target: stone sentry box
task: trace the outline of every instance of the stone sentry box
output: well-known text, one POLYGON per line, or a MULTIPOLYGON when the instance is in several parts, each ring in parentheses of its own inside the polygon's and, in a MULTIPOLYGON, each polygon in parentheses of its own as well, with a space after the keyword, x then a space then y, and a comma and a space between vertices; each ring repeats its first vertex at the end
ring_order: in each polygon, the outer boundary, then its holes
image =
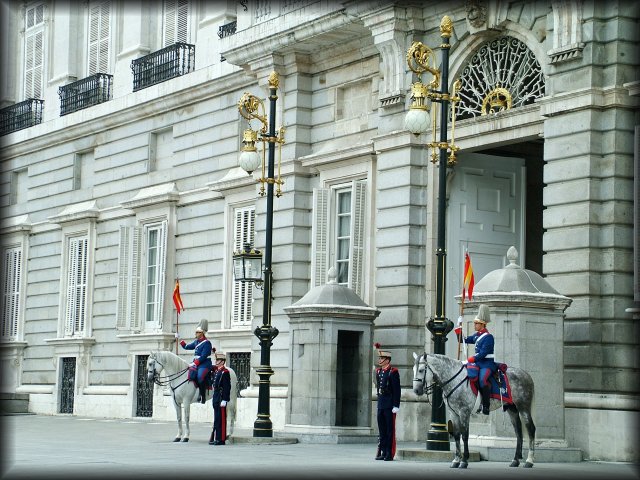
MULTIPOLYGON (((554 445, 562 447, 565 439, 563 359, 564 312, 573 300, 556 292, 538 273, 524 269, 515 263, 519 254, 513 246, 507 252, 508 265, 487 274, 476 285, 471 302, 465 302, 465 323, 474 318, 480 303, 489 305, 491 313, 491 321, 487 327, 495 339, 495 357, 497 362, 503 362, 512 367, 519 367, 525 370, 532 376, 535 386, 533 417, 536 427, 536 437, 537 441, 556 440, 554 445)), ((514 433, 510 421, 499 413, 488 418, 476 414, 472 418, 471 431, 482 436, 497 437, 513 437, 514 433)), ((470 345, 468 351, 471 356, 474 346, 470 345)), ((456 296, 457 302, 461 300, 461 296, 456 296)), ((471 333, 465 329, 465 334, 471 333)))
POLYGON ((290 366, 284 432, 288 436, 293 436, 302 442, 331 443, 350 443, 375 441, 371 425, 371 394, 373 359, 373 324, 380 311, 367 305, 351 289, 337 284, 333 266, 329 271, 329 283, 312 289, 296 303, 284 309, 290 320, 290 366))

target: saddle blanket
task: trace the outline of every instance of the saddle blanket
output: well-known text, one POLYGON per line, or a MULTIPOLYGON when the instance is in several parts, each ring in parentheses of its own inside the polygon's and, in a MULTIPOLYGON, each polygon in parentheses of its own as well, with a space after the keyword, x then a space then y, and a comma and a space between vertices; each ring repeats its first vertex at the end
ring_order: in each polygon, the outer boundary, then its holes
MULTIPOLYGON (((489 377, 490 379, 491 390, 490 397, 499 401, 502 397, 502 403, 506 405, 508 404, 512 404, 513 402, 509 380, 505 370, 506 364, 503 368, 499 368, 494 374, 489 377), (500 382, 499 384, 496 376, 499 376, 500 382)), ((469 382, 474 395, 478 395, 479 388, 477 382, 477 375, 469 382)), ((478 368, 473 364, 468 364, 467 367, 469 370, 469 366, 478 368)))

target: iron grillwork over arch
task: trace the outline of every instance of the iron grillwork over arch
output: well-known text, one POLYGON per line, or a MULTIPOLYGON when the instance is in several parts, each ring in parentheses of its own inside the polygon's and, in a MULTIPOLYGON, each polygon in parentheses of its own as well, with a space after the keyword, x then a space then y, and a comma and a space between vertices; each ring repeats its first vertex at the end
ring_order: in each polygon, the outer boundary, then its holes
POLYGON ((147 365, 148 355, 136 355, 136 417, 152 417, 153 411, 153 389, 154 385, 152 381, 148 379, 147 370, 147 365))
POLYGON ((544 95, 545 85, 542 69, 533 52, 521 41, 512 37, 504 36, 483 44, 468 62, 460 75, 461 83, 457 119, 461 120, 528 105, 544 95))
POLYGON ((195 45, 179 42, 145 56, 133 60, 131 66, 133 73, 133 90, 134 92, 148 87, 194 71, 195 67, 195 45))
POLYGON ((240 399, 241 395, 240 392, 250 386, 250 372, 251 374, 250 362, 251 352, 231 352, 229 355, 229 366, 236 373, 237 379, 237 395, 240 399))
POLYGON ((105 102, 111 99, 113 75, 99 73, 90 76, 72 83, 59 87, 58 93, 60 97, 60 116, 61 116, 105 102))

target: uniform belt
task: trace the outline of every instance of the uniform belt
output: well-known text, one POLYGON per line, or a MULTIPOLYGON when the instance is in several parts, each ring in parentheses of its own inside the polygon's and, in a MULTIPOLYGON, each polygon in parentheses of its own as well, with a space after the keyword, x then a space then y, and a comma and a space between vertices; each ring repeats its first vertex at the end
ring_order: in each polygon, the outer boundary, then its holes
POLYGON ((485 358, 492 359, 494 358, 494 354, 489 354, 485 356, 485 358))

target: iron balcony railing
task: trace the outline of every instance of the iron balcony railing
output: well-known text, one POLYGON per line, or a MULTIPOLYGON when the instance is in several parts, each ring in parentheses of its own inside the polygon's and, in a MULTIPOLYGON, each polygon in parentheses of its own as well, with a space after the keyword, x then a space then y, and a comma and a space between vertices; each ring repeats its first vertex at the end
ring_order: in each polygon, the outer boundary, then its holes
POLYGON ((61 116, 105 102, 111 99, 112 91, 113 76, 102 73, 98 73, 72 83, 59 87, 58 91, 60 98, 60 116, 61 116))
POLYGON ((133 60, 131 66, 133 73, 133 90, 134 92, 179 76, 184 75, 193 71, 195 66, 195 45, 178 42, 143 57, 133 60))
POLYGON ((233 21, 231 22, 226 24, 219 27, 218 33, 218 37, 221 39, 235 34, 236 33, 237 25, 237 21, 233 21))
POLYGON ((0 110, 0 136, 1 136, 42 123, 43 115, 43 108, 44 100, 31 98, 0 110))

